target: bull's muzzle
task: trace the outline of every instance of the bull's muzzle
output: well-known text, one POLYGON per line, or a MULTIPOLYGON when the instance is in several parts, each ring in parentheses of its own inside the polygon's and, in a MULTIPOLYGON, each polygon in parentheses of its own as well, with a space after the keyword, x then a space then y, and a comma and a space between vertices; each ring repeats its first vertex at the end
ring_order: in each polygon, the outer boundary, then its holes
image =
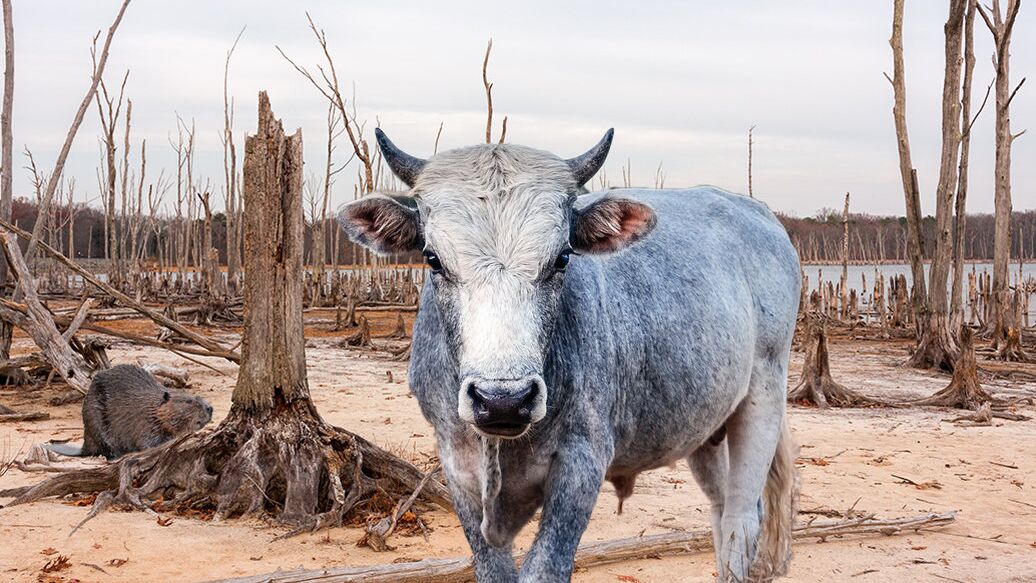
POLYGON ((540 375, 532 375, 516 379, 489 379, 477 377, 468 377, 463 381, 460 393, 460 416, 484 434, 504 438, 516 438, 525 433, 529 426, 544 417, 546 393, 544 383, 540 375))

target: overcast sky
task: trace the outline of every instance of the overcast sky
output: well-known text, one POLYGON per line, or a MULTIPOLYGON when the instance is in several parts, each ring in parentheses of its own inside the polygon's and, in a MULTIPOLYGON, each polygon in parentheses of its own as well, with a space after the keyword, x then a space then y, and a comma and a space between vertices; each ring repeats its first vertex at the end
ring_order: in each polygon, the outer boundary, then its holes
MULTIPOLYGON (((211 178, 217 194, 222 186, 222 80, 224 55, 242 26, 247 26, 231 65, 230 90, 236 101, 238 142, 255 127, 256 92, 265 88, 287 128, 302 127, 309 173, 323 168, 326 106, 321 96, 276 53, 276 44, 300 64, 313 67, 321 58, 306 21, 305 10, 325 29, 343 82, 355 83, 359 115, 372 131, 376 119, 397 144, 416 156, 430 156, 439 122, 445 122, 440 150, 484 140, 485 101, 480 68, 487 38, 495 39, 490 71, 497 116, 509 115, 508 140, 572 157, 590 147, 609 126, 617 130, 606 173, 613 184, 621 183, 621 166, 630 160, 634 184, 653 185, 655 169, 662 164, 667 188, 707 183, 747 192, 747 129, 755 124, 754 191, 773 208, 802 216, 840 205, 844 192, 852 192, 854 211, 902 215, 903 202, 891 109, 892 89, 881 73, 891 70, 891 1, 822 2, 557 1, 303 2, 133 0, 114 41, 105 79, 113 87, 129 68, 128 96, 133 100, 134 161, 142 138, 147 140, 149 174, 176 169, 169 138, 175 131, 177 113, 197 123, 197 175, 211 178)), ((110 24, 119 4, 116 0, 16 0, 14 6, 16 45, 15 166, 24 165, 23 147, 30 148, 42 168, 51 167, 76 108, 89 84, 91 38, 110 24)), ((910 136, 926 214, 933 212, 939 153, 939 129, 946 2, 927 0, 906 3, 905 38, 910 136)), ((969 212, 993 211, 993 107, 987 107, 974 129, 969 212)), ((76 178, 79 199, 96 197, 99 128, 96 107, 91 107, 64 172, 76 178)), ((1013 177, 1015 209, 1036 208, 1036 133, 1015 141, 1013 177)), ((1036 72, 1036 11, 1025 5, 1015 27, 1011 66, 1013 83, 1036 72)), ((975 107, 993 75, 990 32, 976 21, 975 107)), ((1013 130, 1036 129, 1036 84, 1026 84, 1012 103, 1013 130)), ((336 185, 335 204, 352 197, 353 166, 336 185)), ((32 195, 27 171, 15 173, 15 196, 32 195)))

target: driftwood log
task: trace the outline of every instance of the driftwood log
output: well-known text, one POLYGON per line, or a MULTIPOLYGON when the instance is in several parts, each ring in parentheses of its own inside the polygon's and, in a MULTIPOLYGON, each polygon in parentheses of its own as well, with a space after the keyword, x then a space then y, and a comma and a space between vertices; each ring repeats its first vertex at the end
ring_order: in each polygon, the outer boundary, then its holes
POLYGON ((9 232, 0 231, 0 242, 3 246, 9 264, 17 276, 26 302, 26 311, 23 317, 8 321, 25 330, 32 338, 59 376, 71 387, 84 395, 89 388, 91 372, 87 362, 69 346, 69 342, 58 330, 50 313, 39 300, 31 271, 25 261, 17 242, 9 232))
MULTIPOLYGON (((460 558, 428 559, 407 563, 280 572, 254 576, 222 580, 214 583, 354 583, 461 583, 475 580, 470 556, 460 558)), ((696 530, 626 538, 585 544, 580 546, 575 559, 577 569, 634 560, 709 552, 713 547, 711 530, 696 530)), ((949 525, 955 520, 955 510, 950 512, 889 519, 880 519, 872 516, 845 520, 816 521, 796 526, 792 534, 794 541, 852 536, 889 536, 922 531, 949 525)))

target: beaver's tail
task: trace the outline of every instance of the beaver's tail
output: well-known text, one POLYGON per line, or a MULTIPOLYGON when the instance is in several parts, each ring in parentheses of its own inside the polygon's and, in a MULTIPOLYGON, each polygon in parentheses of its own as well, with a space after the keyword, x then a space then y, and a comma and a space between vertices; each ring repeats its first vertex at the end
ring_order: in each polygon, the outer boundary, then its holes
POLYGON ((67 443, 48 443, 43 446, 48 450, 60 455, 76 457, 82 457, 88 455, 83 452, 83 447, 67 443))

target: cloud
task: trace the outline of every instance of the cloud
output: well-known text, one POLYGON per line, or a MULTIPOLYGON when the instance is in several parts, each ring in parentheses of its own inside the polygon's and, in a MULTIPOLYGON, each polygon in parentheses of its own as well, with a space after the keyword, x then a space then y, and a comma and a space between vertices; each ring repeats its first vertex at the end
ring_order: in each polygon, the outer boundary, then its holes
MULTIPOLYGON (((637 184, 652 185, 655 169, 662 163, 669 186, 711 183, 739 191, 746 190, 746 131, 755 124, 755 193, 774 208, 803 215, 823 206, 837 206, 845 191, 853 192, 854 208, 871 213, 900 214, 903 206, 891 113, 891 89, 881 73, 890 69, 891 2, 838 4, 815 1, 790 3, 608 2, 553 3, 542 0, 504 4, 450 0, 435 3, 365 2, 133 2, 115 40, 107 76, 110 84, 129 68, 128 96, 134 101, 132 140, 147 139, 149 173, 176 167, 169 141, 178 114, 197 123, 197 174, 222 183, 222 82, 224 54, 242 26, 248 25, 230 68, 238 138, 254 126, 255 94, 265 88, 287 128, 302 127, 310 169, 322 169, 326 106, 319 94, 276 53, 276 44, 302 65, 313 69, 322 58, 307 26, 304 9, 325 29, 346 91, 355 83, 359 114, 370 130, 378 120, 398 144, 418 155, 429 155, 440 123, 445 123, 440 149, 478 142, 484 133, 484 97, 479 69, 487 38, 495 38, 490 71, 498 120, 509 115, 508 139, 570 156, 587 149, 607 127, 616 127, 616 143, 606 171, 615 183, 628 159, 637 184)), ((51 165, 77 105, 88 87, 90 41, 96 31, 107 27, 118 6, 113 0, 82 3, 42 0, 15 5, 16 58, 15 147, 29 146, 43 168, 51 165)), ((926 213, 931 211, 938 163, 944 8, 931 3, 910 3, 905 20, 910 135, 926 213)), ((992 211, 993 109, 987 105, 974 131, 969 210, 992 211)), ((91 107, 65 171, 77 177, 81 199, 95 196, 98 159, 96 110, 91 107)), ((1036 208, 1036 144, 1027 136, 1015 142, 1013 182, 1016 208, 1036 208)), ((1012 44, 1012 72, 1018 81, 1036 65, 1036 37, 1022 18, 1012 44)), ((977 22, 975 102, 992 76, 989 33, 977 22)), ((1036 123, 1036 93, 1023 88, 1011 107, 1015 132, 1036 123)), ((349 169, 335 187, 335 205, 352 196, 349 169)), ((16 195, 31 196, 29 177, 20 171, 15 174, 16 195)))

